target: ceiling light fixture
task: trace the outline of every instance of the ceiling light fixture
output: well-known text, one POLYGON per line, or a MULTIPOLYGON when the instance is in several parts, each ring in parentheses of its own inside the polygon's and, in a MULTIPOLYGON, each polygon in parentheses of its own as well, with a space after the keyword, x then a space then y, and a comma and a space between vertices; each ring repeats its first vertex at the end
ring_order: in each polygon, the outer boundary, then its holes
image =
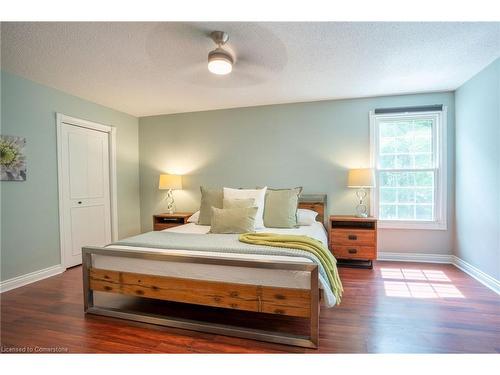
POLYGON ((210 36, 214 42, 218 45, 217 48, 209 52, 208 57, 208 69, 211 73, 219 75, 225 75, 231 73, 234 60, 230 53, 221 47, 227 42, 229 38, 227 33, 222 31, 213 31, 210 36))

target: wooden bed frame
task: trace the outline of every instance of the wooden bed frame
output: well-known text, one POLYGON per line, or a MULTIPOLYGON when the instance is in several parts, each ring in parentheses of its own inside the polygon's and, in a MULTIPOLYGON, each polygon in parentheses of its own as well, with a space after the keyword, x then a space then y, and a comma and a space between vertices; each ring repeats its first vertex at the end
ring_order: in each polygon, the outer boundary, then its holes
MULTIPOLYGON (((86 247, 82 248, 83 268, 84 313, 127 319, 166 326, 218 334, 311 348, 318 348, 320 299, 318 268, 317 264, 280 261, 254 260, 235 259, 203 256, 170 255, 154 252, 131 250, 114 250, 110 248, 86 247), (215 307, 289 316, 309 319, 309 334, 305 336, 219 324, 146 313, 140 313, 107 307, 94 306, 94 292, 103 292, 215 307), (153 260, 267 269, 304 271, 310 273, 310 287, 306 289, 288 288, 260 285, 242 284, 124 272, 102 269, 92 267, 92 255, 102 255, 153 260)), ((326 195, 304 195, 299 202, 299 208, 307 208, 318 212, 317 221, 324 223, 324 215, 326 203, 326 195)))

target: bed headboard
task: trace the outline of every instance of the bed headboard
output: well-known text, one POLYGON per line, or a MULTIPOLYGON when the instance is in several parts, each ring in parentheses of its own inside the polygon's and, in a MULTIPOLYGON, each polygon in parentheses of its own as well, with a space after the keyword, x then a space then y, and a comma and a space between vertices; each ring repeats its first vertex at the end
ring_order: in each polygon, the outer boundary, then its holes
POLYGON ((316 220, 324 224, 325 222, 325 216, 327 201, 327 194, 304 194, 299 197, 299 201, 298 208, 305 209, 309 209, 314 211, 318 213, 316 220))

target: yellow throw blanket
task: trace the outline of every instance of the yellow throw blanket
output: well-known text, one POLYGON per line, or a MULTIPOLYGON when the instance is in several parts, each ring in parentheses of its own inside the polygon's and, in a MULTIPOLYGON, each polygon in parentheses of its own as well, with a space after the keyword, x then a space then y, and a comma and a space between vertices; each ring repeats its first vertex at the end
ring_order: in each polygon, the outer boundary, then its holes
POLYGON ((321 241, 315 239, 304 235, 286 235, 270 233, 245 233, 240 235, 239 241, 250 244, 277 247, 303 250, 312 254, 319 260, 327 275, 332 291, 336 298, 336 303, 339 305, 343 291, 343 287, 339 277, 335 259, 331 253, 324 245, 321 241))

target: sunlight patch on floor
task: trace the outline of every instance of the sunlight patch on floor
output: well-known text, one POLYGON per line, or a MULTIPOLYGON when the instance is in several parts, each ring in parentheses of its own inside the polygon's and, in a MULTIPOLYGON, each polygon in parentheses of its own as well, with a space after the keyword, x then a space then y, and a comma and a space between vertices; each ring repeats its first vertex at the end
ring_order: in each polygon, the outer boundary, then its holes
POLYGON ((451 281, 446 275, 443 271, 435 270, 406 269, 396 268, 381 268, 380 270, 383 279, 389 279, 412 280, 441 281, 449 282, 451 281))
POLYGON ((435 270, 413 269, 389 268, 381 268, 380 270, 384 283, 385 295, 391 297, 414 298, 424 298, 428 299, 443 298, 466 298, 452 283, 443 271, 435 270))

